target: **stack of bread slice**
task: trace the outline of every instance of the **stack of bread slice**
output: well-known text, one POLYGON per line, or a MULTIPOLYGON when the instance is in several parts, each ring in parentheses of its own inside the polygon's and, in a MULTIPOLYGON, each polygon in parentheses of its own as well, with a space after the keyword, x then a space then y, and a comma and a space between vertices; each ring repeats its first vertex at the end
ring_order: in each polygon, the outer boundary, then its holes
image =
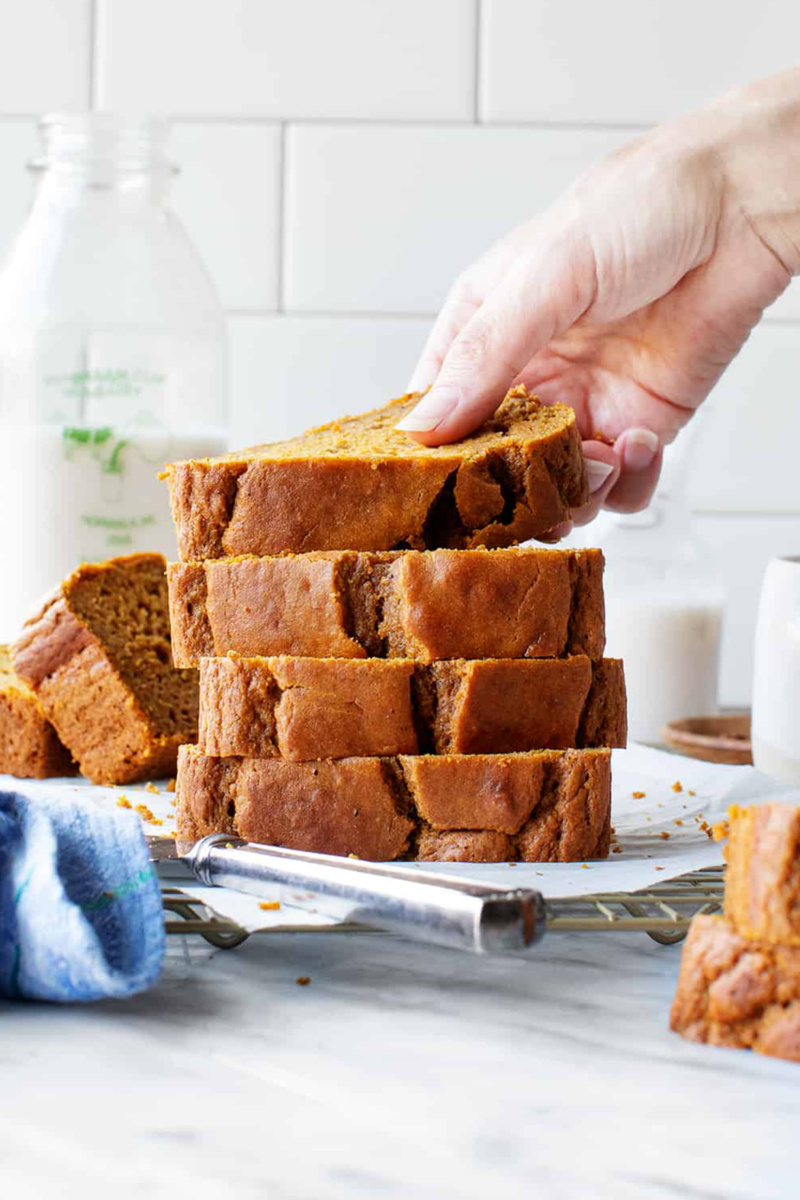
POLYGON ((187 839, 218 831, 256 841, 372 859, 569 861, 605 855, 610 842, 610 747, 625 744, 626 716, 622 663, 605 658, 601 553, 515 547, 517 540, 544 535, 587 498, 580 441, 571 409, 543 406, 518 388, 476 434, 454 445, 432 449, 417 445, 394 428, 414 396, 285 442, 219 458, 173 464, 167 471, 181 559, 168 567, 174 665, 200 668, 199 744, 181 748, 178 770, 178 830, 187 839))
POLYGON ((728 820, 727 869, 723 915, 700 914, 693 919, 683 952, 679 980, 671 1015, 671 1027, 690 1040, 721 1046, 752 1049, 765 1055, 800 1061, 800 807, 768 803, 747 808, 731 807, 728 820))

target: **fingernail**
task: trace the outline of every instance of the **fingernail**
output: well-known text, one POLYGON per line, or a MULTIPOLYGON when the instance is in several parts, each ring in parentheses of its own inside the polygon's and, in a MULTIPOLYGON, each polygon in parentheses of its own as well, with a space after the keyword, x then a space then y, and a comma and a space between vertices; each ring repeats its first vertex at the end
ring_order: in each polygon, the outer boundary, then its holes
POLYGON ((647 429, 641 428, 635 428, 625 431, 623 442, 622 455, 624 467, 629 470, 636 471, 642 471, 651 466, 660 448, 660 440, 657 434, 647 429))
POLYGON ((585 463, 590 493, 593 493, 600 489, 614 470, 614 466, 599 460, 587 459, 585 463))
POLYGON ((451 387, 435 388, 422 398, 418 404, 396 425, 396 429, 408 432, 427 432, 432 430, 457 407, 460 397, 459 390, 451 387))

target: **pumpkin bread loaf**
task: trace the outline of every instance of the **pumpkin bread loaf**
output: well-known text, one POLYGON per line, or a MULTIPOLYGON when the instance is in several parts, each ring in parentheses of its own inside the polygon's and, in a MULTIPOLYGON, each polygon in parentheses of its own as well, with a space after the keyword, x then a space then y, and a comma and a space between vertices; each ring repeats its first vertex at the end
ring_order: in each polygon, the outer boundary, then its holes
POLYGON ((46 718, 41 704, 32 690, 14 671, 7 646, 0 646, 0 774, 9 774, 17 777, 42 779, 73 774, 75 769, 71 756, 59 739, 53 727, 46 718))
POLYGON ((262 843, 381 861, 402 857, 430 861, 575 861, 608 855, 610 835, 610 752, 606 750, 545 751, 513 755, 361 757, 313 762, 238 757, 216 758, 203 755, 197 746, 181 747, 176 788, 178 838, 193 841, 214 831, 262 843))
POLYGON ((671 1028, 690 1040, 720 1046, 754 1050, 762 1054, 800 1062, 800 947, 776 945, 745 939, 723 916, 699 915, 693 919, 683 950, 678 985, 671 1013, 671 1028))
POLYGON ((166 470, 181 560, 192 561, 245 554, 270 555, 287 551, 457 548, 507 546, 548 533, 589 497, 579 432, 572 409, 562 405, 543 406, 521 386, 512 390, 492 417, 471 435, 454 444, 426 448, 394 428, 420 397, 412 393, 370 412, 331 423, 289 441, 260 446, 215 458, 171 463, 166 470))
POLYGON ((196 672, 177 670, 172 666, 165 561, 160 555, 142 554, 79 567, 45 602, 41 610, 29 619, 11 651, 16 671, 34 690, 46 715, 84 773, 94 783, 114 784, 162 776, 174 772, 179 744, 196 738, 198 693, 196 672))
POLYGON ((626 714, 624 677, 621 660, 604 660, 594 665, 586 655, 563 659, 451 660, 426 665, 407 660, 308 658, 296 657, 246 658, 230 657, 201 659, 199 748, 209 756, 281 757, 295 761, 424 753, 453 754, 490 754, 545 749, 625 746, 626 714))
POLYGON ((725 916, 742 937, 768 943, 800 946, 800 807, 781 804, 764 804, 747 807, 731 806, 728 816, 729 839, 725 849, 727 865, 724 906, 725 916))
POLYGON ((598 550, 516 549, 495 550, 370 553, 343 552, 229 559, 169 564, 168 571, 174 659, 179 667, 197 666, 201 657, 227 654, 312 656, 345 658, 398 657, 424 662, 453 658, 546 658, 583 654, 596 661, 602 657, 605 640, 602 553, 598 550))

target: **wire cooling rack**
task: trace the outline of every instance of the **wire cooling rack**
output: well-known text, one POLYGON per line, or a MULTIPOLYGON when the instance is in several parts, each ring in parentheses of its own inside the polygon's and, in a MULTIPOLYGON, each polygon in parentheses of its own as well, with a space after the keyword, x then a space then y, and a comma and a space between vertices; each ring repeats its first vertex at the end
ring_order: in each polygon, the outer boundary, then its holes
MULTIPOLYGON (((574 898, 546 900, 548 932, 640 931, 662 944, 673 944, 684 939, 692 917, 701 913, 712 913, 721 910, 724 885, 724 867, 715 867, 693 872, 633 893, 609 892, 574 898)), ((162 888, 166 926, 167 935, 198 935, 215 948, 233 949, 251 936, 312 933, 381 933, 373 927, 350 922, 323 924, 272 924, 252 935, 236 924, 218 916, 207 907, 179 889, 162 888)))

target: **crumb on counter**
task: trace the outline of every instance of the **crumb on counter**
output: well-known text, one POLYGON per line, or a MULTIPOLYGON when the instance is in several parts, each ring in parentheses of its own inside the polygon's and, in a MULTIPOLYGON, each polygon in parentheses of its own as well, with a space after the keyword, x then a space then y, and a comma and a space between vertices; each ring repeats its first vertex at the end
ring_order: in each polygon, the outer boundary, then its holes
POLYGON ((589 869, 588 866, 588 864, 584 862, 585 863, 581 863, 581 868, 584 869, 589 869))
POLYGON ((144 820, 148 822, 153 822, 155 819, 154 815, 147 805, 143 804, 135 805, 135 810, 140 816, 144 820))
POLYGON ((176 789, 176 778, 171 778, 167 783, 164 790, 169 793, 174 793, 176 789))
POLYGON ((152 782, 148 782, 145 786, 145 790, 149 793, 159 795, 159 790, 152 782))
POLYGON ((730 829, 729 821, 726 818, 713 825, 712 830, 713 837, 715 841, 720 841, 729 837, 730 829))
POLYGON ((675 818, 673 823, 677 826, 682 827, 683 825, 683 820, 679 818, 675 818))
POLYGON ((611 852, 617 854, 623 852, 623 847, 618 844, 613 846, 611 852))
POLYGON ((676 793, 680 793, 684 790, 680 780, 676 780, 672 785, 672 790, 676 793))
POLYGON ((131 803, 126 796, 122 795, 117 799, 116 804, 119 807, 127 809, 132 809, 131 803))
POLYGON ((653 869, 657 871, 663 871, 665 868, 663 866, 657 865, 653 869))
POLYGON ((259 909, 266 911, 275 911, 279 910, 281 906, 279 901, 263 901, 259 903, 259 909))
POLYGON ((646 797, 646 793, 643 791, 632 791, 632 798, 637 799, 641 799, 646 797))
POLYGON ((300 976, 296 978, 296 984, 300 986, 307 986, 311 981, 309 976, 300 976))
POLYGON ((662 839, 666 840, 670 840, 671 834, 667 831, 661 831, 659 835, 662 839))
POLYGON ((687 789, 687 794, 692 797, 696 796, 696 792, 695 791, 691 789, 687 789))

